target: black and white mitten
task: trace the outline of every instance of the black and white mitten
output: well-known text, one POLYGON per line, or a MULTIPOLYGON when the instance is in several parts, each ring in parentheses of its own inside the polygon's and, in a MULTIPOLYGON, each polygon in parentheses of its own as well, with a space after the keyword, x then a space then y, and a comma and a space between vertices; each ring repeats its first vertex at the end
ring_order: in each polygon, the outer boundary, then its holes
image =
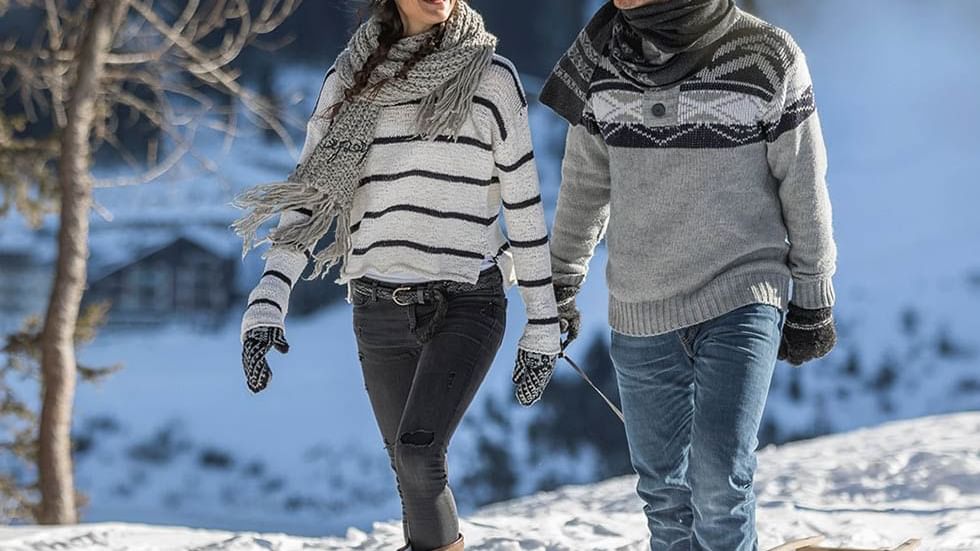
POLYGON ((550 355, 527 351, 520 348, 518 355, 512 379, 516 387, 515 394, 520 404, 526 407, 530 407, 539 400, 552 377, 558 357, 557 355, 550 355))
POLYGON ((791 302, 784 327, 778 355, 779 360, 785 360, 795 366, 800 366, 806 362, 826 356, 836 345, 837 337, 832 308, 825 308, 814 310, 800 308, 791 302))
MULTIPOLYGON (((284 328, 292 288, 301 277, 308 263, 307 255, 290 247, 273 246, 267 251, 265 269, 256 286, 249 295, 248 304, 243 315, 241 324, 242 360, 249 389, 256 393, 264 389, 272 375, 265 357, 272 346, 283 353, 289 351, 284 335, 284 328)), ((278 229, 284 229, 292 225, 302 223, 309 219, 309 215, 299 211, 286 211, 281 215, 278 229)))
POLYGON ((566 339, 560 344, 563 351, 578 337, 581 326, 581 314, 577 307, 575 299, 579 289, 571 286, 555 285, 554 290, 558 309, 558 313, 560 324, 560 330, 562 334, 567 334, 566 339))
POLYGON ((254 393, 260 392, 266 388, 271 378, 272 374, 266 357, 269 351, 274 348, 283 354, 288 353, 289 345, 285 338, 283 330, 278 327, 257 327, 247 331, 244 338, 242 352, 242 362, 248 388, 254 393))

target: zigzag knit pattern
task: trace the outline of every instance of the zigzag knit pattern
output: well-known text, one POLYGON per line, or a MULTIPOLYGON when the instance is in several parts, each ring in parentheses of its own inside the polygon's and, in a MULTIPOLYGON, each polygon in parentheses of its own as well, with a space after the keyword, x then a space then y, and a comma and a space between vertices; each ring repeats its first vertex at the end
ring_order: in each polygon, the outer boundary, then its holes
POLYGON ((714 47, 710 62, 676 90, 677 96, 663 99, 677 104, 665 112, 675 116, 651 121, 649 93, 623 78, 607 57, 601 59, 590 88, 593 108, 584 114, 583 123, 594 133, 601 133, 610 146, 638 148, 729 148, 767 141, 774 142, 784 133, 796 128, 816 111, 812 88, 807 71, 795 71, 798 64, 805 63, 802 53, 787 33, 746 14, 742 14, 732 31, 714 47))
POLYGON ((785 309, 789 302, 808 309, 830 308, 836 300, 832 279, 837 267, 830 198, 826 182, 827 158, 806 58, 788 33, 744 13, 731 30, 713 45, 706 62, 695 74, 672 87, 641 88, 605 58, 598 59, 580 123, 571 125, 566 142, 562 185, 551 244, 556 285, 581 286, 598 242, 606 236, 608 251, 609 323, 616 332, 636 336, 656 335, 701 323, 750 304, 766 304, 785 309))

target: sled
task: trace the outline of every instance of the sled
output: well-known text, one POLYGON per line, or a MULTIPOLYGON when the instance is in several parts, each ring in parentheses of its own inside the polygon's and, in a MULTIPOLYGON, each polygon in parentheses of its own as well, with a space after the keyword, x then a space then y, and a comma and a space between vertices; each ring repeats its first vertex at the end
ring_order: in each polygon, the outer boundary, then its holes
POLYGON ((824 536, 814 536, 785 543, 770 550, 771 551, 914 551, 918 549, 922 541, 915 539, 909 540, 897 547, 892 548, 872 549, 843 548, 837 547, 823 547, 818 545, 824 540, 824 536))
POLYGON ((770 550, 771 551, 798 551, 818 544, 823 541, 824 537, 822 536, 814 536, 785 543, 770 550))

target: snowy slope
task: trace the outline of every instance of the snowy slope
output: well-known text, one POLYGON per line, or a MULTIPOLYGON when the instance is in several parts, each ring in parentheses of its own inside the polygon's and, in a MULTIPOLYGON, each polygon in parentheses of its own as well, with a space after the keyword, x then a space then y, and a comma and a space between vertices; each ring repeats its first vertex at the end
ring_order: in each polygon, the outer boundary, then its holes
MULTIPOLYGON (((980 550, 980 412, 904 422, 763 450, 758 478, 760 539, 763 549, 800 536, 824 534, 832 544, 872 548, 893 545, 910 538, 923 538, 925 551, 980 550)), ((483 509, 465 521, 462 528, 473 550, 525 551, 644 550, 646 531, 638 500, 633 493, 634 477, 624 477, 589 486, 568 487, 483 509)), ((35 551, 39 549, 214 550, 347 550, 376 551, 395 549, 400 543, 400 525, 391 522, 376 525, 370 534, 351 529, 344 538, 312 539, 273 534, 219 532, 120 524, 92 524, 66 528, 0 528, 0 547, 5 551, 35 551)))
MULTIPOLYGON (((782 365, 777 371, 763 432, 766 440, 780 441, 926 415, 980 408, 980 220, 974 212, 980 201, 980 134, 975 129, 980 119, 980 57, 963 54, 980 50, 980 1, 940 0, 928 11, 914 0, 759 0, 764 16, 792 31, 808 53, 831 157, 831 187, 841 259, 838 280, 841 345, 829 358, 796 371, 782 365)), ((125 369, 100 386, 79 388, 76 433, 85 446, 78 454, 78 484, 91 501, 83 513, 85 521, 127 521, 238 530, 279 531, 308 535, 339 534, 348 526, 364 527, 398 512, 391 479, 357 368, 348 308, 344 304, 307 319, 289 321, 290 355, 271 358, 277 376, 268 394, 248 396, 241 379, 236 319, 213 334, 179 326, 151 332, 105 333, 80 356, 89 365, 125 364, 125 369)), ((95 249, 116 245, 131 225, 226 224, 235 213, 227 204, 238 188, 285 175, 294 161, 288 152, 246 131, 226 155, 218 142, 202 144, 202 154, 217 165, 216 174, 97 192, 97 198, 114 220, 94 222, 95 249)), ((557 468, 564 483, 594 481, 597 450, 585 438, 576 451, 532 450, 527 435, 541 409, 519 410, 510 394, 509 372, 524 316, 519 298, 512 294, 507 337, 492 372, 451 448, 452 479, 465 512, 476 492, 466 481, 484 478, 473 470, 488 457, 477 440, 487 433, 502 445, 517 478, 512 496, 534 493, 557 468)), ((563 124, 535 104, 531 114, 546 206, 552 207, 557 197, 563 124)), ((600 250, 580 302, 586 316, 582 340, 571 349, 577 360, 592 340, 606 337, 605 251, 600 250)), ((322 81, 322 71, 291 69, 283 74, 284 90, 307 98, 297 111, 305 116, 322 81)), ((27 239, 0 221, 0 245, 27 239)), ((133 238, 149 239, 153 232, 145 229, 133 238)), ((563 366, 559 378, 575 377, 563 366)))

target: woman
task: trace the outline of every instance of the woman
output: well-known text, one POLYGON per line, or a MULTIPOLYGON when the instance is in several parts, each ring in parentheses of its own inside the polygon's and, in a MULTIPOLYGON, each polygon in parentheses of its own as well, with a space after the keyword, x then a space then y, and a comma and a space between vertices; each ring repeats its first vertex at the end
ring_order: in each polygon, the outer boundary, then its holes
POLYGON ((481 17, 462 0, 374 0, 371 19, 359 28, 326 77, 298 166, 287 183, 262 185, 241 195, 238 205, 251 211, 234 225, 250 249, 255 243, 256 230, 269 218, 281 214, 279 226, 270 232, 266 272, 251 295, 242 325, 243 361, 250 389, 262 391, 271 375, 264 356, 273 347, 285 353, 284 323, 290 290, 312 259, 314 278, 341 264, 339 283, 346 284, 365 384, 400 489, 407 550, 463 549, 453 495, 447 484, 446 449, 454 432, 489 369, 503 337, 506 312, 505 287, 518 283, 529 319, 520 342, 514 377, 519 400, 528 406, 540 397, 540 381, 549 377, 560 350, 560 334, 552 285, 548 242, 527 120, 527 105, 516 71, 506 59, 495 55, 496 38, 485 31, 481 17), (316 253, 313 248, 334 224, 333 243, 316 253), (510 239, 506 239, 497 221, 502 205, 510 239))

